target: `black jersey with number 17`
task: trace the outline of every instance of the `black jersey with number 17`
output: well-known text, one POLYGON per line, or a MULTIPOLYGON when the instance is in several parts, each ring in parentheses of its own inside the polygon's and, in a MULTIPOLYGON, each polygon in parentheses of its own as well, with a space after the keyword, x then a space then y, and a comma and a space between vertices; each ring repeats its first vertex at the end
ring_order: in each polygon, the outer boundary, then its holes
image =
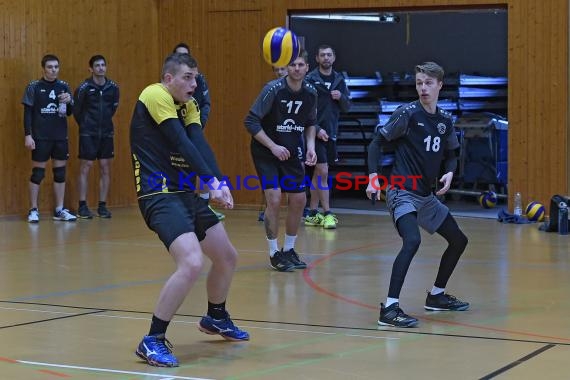
POLYGON ((439 175, 446 150, 453 150, 459 147, 457 136, 454 130, 452 118, 450 113, 438 107, 435 113, 431 114, 426 111, 418 100, 402 106, 393 113, 389 121, 378 131, 389 141, 393 141, 395 148, 395 161, 391 176, 405 176, 405 189, 424 196, 430 194, 435 181, 439 175))
MULTIPOLYGON (((245 120, 246 127, 252 136, 256 134, 262 129, 276 144, 286 147, 291 154, 291 158, 296 157, 302 160, 303 154, 303 133, 306 128, 316 124, 317 110, 317 92, 314 86, 303 80, 300 91, 293 91, 287 84, 286 78, 281 78, 270 82, 266 85, 251 108, 245 120)), ((270 151, 264 146, 253 138, 253 147, 262 151, 270 151)))

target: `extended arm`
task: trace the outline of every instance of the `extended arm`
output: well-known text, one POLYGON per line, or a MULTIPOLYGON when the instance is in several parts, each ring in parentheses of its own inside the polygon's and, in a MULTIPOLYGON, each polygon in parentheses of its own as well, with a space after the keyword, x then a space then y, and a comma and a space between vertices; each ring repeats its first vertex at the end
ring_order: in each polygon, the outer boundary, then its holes
POLYGON ((205 161, 197 147, 188 137, 184 128, 178 119, 169 118, 159 124, 159 129, 168 141, 173 151, 179 152, 192 169, 202 178, 210 178, 215 176, 214 172, 205 161))
POLYGON ((215 155, 209 144, 206 139, 201 126, 196 123, 192 123, 186 127, 187 135, 202 157, 208 163, 214 174, 217 179, 221 180, 223 176, 219 167, 216 160, 215 155))

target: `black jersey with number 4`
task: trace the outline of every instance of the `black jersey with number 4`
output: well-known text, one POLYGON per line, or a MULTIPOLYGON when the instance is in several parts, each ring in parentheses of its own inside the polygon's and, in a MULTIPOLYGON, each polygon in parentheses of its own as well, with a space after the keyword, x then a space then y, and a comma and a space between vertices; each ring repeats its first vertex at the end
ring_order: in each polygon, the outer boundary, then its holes
MULTIPOLYGON (((33 111, 32 118, 32 137, 37 140, 67 140, 68 136, 67 129, 67 117, 62 117, 58 116, 58 95, 64 92, 71 93, 69 85, 64 81, 58 79, 52 82, 46 81, 44 78, 30 82, 27 86, 22 100, 22 104, 32 107, 33 111)), ((67 107, 73 106, 68 103, 67 107)))
POLYGON ((402 106, 394 112, 388 122, 379 131, 387 140, 394 142, 395 152, 395 161, 391 176, 403 176, 406 180, 404 185, 405 189, 424 196, 430 194, 434 184, 440 173, 441 166, 446 150, 453 150, 459 147, 458 139, 453 127, 452 115, 438 106, 435 113, 431 114, 426 111, 418 100, 402 106), (415 184, 412 176, 416 176, 415 184))
MULTIPOLYGON (((285 77, 270 82, 266 85, 251 108, 245 120, 245 126, 253 136, 262 130, 277 144, 287 148, 291 154, 291 158, 295 157, 301 159, 304 155, 303 133, 306 128, 316 124, 317 110, 317 92, 313 85, 303 80, 301 89, 297 91, 290 90, 285 77)), ((262 151, 270 151, 264 146, 253 138, 253 146, 262 151)))

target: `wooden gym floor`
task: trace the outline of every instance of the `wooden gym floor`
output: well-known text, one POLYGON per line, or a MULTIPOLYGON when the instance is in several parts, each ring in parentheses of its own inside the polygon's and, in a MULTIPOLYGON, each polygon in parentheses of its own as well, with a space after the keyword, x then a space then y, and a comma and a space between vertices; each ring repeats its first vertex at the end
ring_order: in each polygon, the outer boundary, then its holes
POLYGON ((148 329, 156 297, 174 265, 160 242, 144 225, 137 208, 115 209, 112 220, 81 220, 75 223, 52 222, 45 212, 39 225, 28 225, 22 217, 0 218, 0 368, 0 379, 420 379, 570 379, 570 281, 569 236, 539 232, 536 225, 504 225, 489 219, 457 218, 471 241, 448 287, 449 292, 472 303, 466 312, 428 312, 423 309, 426 289, 431 288, 445 242, 437 236, 424 235, 422 246, 412 264, 400 300, 405 311, 421 319, 418 329, 377 328, 378 303, 386 297, 391 264, 401 244, 387 215, 377 213, 373 215, 340 214, 340 227, 333 231, 301 226, 297 248, 310 265, 304 272, 280 273, 269 270, 262 222, 257 222, 257 210, 231 210, 224 224, 241 257, 227 305, 236 324, 250 332, 252 341, 235 343, 200 333, 195 325, 206 309, 204 275, 199 279, 167 332, 182 366, 171 369, 149 367, 138 360, 132 352, 148 329))

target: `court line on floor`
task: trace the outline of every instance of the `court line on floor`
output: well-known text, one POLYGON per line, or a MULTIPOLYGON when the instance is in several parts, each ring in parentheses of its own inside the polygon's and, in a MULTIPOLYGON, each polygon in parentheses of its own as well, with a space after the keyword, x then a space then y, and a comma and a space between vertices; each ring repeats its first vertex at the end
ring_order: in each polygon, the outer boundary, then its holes
POLYGON ((36 366, 49 367, 63 369, 67 369, 107 373, 124 374, 158 378, 165 379, 163 380, 170 379, 197 380, 213 380, 207 378, 193 377, 173 375, 163 374, 155 374, 151 373, 134 371, 118 370, 110 369, 106 368, 92 367, 79 366, 69 365, 50 363, 30 361, 20 360, 14 360, 18 363, 36 366))
MULTIPOLYGON (((316 291, 323 293, 329 296, 355 305, 373 310, 378 310, 378 306, 368 304, 349 298, 328 290, 322 287, 312 280, 309 272, 323 262, 331 259, 332 257, 360 249, 365 249, 379 246, 379 243, 374 243, 361 246, 353 247, 327 254, 322 255, 322 257, 310 263, 307 269, 303 271, 303 277, 307 284, 316 291)), ((422 316, 422 319, 437 323, 463 327, 468 327, 490 331, 528 336, 537 338, 570 341, 570 339, 510 330, 494 328, 486 326, 475 325, 458 322, 445 321, 422 316)), ((144 281, 133 283, 111 285, 95 288, 86 288, 73 291, 61 292, 44 295, 25 297, 20 297, 7 302, 17 302, 35 299, 90 292, 98 292, 123 287, 129 286, 133 284, 140 284, 153 283, 159 281, 163 281, 163 279, 144 281)), ((541 342, 539 343, 553 343, 551 342, 541 342)), ((538 343, 540 342, 532 341, 538 343)))
POLYGON ((364 352, 375 351, 385 347, 384 343, 380 344, 375 344, 361 348, 335 352, 319 358, 311 358, 302 360, 298 360, 264 369, 252 370, 243 372, 237 375, 226 377, 225 380, 234 380, 271 374, 292 368, 300 367, 328 361, 337 359, 338 358, 343 358, 360 354, 364 352))
POLYGON ((26 322, 15 324, 3 326, 0 326, 0 330, 10 328, 29 325, 59 320, 77 317, 82 316, 90 315, 104 312, 106 310, 98 310, 96 311, 92 311, 83 313, 68 315, 57 317, 38 320, 26 322))
POLYGON ((166 281, 168 278, 159 278, 161 279, 148 280, 134 281, 117 284, 110 284, 96 287, 86 288, 56 292, 27 296, 17 297, 12 299, 12 301, 17 302, 36 300, 48 298, 59 297, 78 294, 98 293, 104 291, 125 288, 132 286, 137 286, 153 284, 166 281))
MULTIPOLYGON (((151 317, 138 317, 102 314, 108 312, 123 312, 132 313, 151 314, 153 313, 134 311, 125 311, 103 310, 80 314, 54 310, 44 310, 23 308, 7 307, 0 307, 0 310, 20 311, 46 313, 59 314, 64 314, 69 317, 81 315, 93 315, 94 317, 123 319, 134 320, 140 320, 151 321, 151 317)), ((341 334, 338 332, 330 332, 310 330, 292 329, 270 327, 250 326, 241 326, 244 328, 263 330, 290 332, 308 334, 317 334, 330 335, 341 334)), ((175 316, 179 317, 196 318, 196 321, 188 321, 177 319, 172 320, 173 324, 179 323, 197 325, 201 316, 187 315, 182 315, 178 314, 175 316)), ((397 340, 401 338, 353 334, 343 334, 347 336, 376 339, 397 340)), ((289 324, 295 326, 319 327, 335 329, 335 326, 300 324, 288 323, 289 324)), ((251 320, 250 322, 272 324, 288 324, 283 322, 260 321, 251 320)), ((53 305, 49 305, 47 306, 56 307, 53 305)), ((376 331, 378 330, 371 329, 371 331, 376 331)), ((48 321, 51 319, 47 319, 44 321, 48 321)), ((5 326, 8 327, 15 327, 13 326, 5 326)), ((64 316, 59 319, 65 318, 64 316)))
MULTIPOLYGON (((548 345, 545 347, 564 346, 570 346, 570 344, 546 342, 539 342, 530 340, 514 339, 509 339, 494 337, 484 337, 468 335, 434 333, 392 329, 382 329, 360 328, 341 326, 306 324, 287 322, 248 320, 253 322, 262 323, 285 324, 299 326, 306 326, 337 329, 361 330, 392 333, 404 333, 417 336, 420 335, 450 337, 456 337, 470 339, 476 339, 531 343, 541 343, 548 345)), ((310 364, 324 360, 331 360, 327 357, 298 363, 279 366, 274 368, 251 372, 232 377, 236 379, 253 375, 271 373, 294 366, 310 364)), ((330 333, 322 332, 272 328, 268 327, 249 326, 249 328, 257 329, 294 332, 323 334, 328 335, 344 335, 339 332, 330 333)), ((528 360, 542 352, 541 350, 537 350, 535 354, 528 355, 519 360, 500 369, 503 373, 508 370, 524 361, 528 360)), ((76 315, 92 315, 96 317, 105 317, 135 319, 131 317, 117 316, 108 316, 100 313, 106 311, 108 312, 112 310, 99 310, 99 312, 84 313, 76 315)), ((355 334, 344 334, 345 335, 359 338, 392 339, 387 337, 368 336, 355 334)), ((53 367, 66 368, 73 368, 85 370, 91 367, 74 367, 52 364, 53 367)), ((175 323, 183 323, 196 324, 197 322, 174 320, 175 323)), ((120 310, 120 312, 150 314, 145 312, 120 310)), ((132 373, 128 371, 114 370, 109 370, 110 372, 125 373, 132 373)), ((176 315, 178 316, 193 317, 198 319, 201 316, 189 315, 176 315)), ((76 306, 64 306, 62 307, 80 308, 76 306)), ((373 349, 374 347, 368 347, 363 350, 373 349)), ((11 361, 8 358, 3 361, 11 361)), ((249 321, 241 319, 234 320, 249 321)), ((483 379, 489 379, 492 377, 487 377, 483 379)), ((70 316, 55 319, 62 319, 70 316)), ((186 379, 184 376, 179 378, 186 379)), ((198 379, 196 378, 187 378, 190 379, 198 379)), ((48 319, 47 321, 54 319, 48 319)), ((58 311, 53 312, 58 313, 58 311)))
MULTIPOLYGON (((254 319, 237 318, 233 317, 233 321, 271 324, 295 326, 299 326, 359 331, 379 332, 393 334, 404 334, 442 337, 476 339, 506 342, 526 343, 537 344, 553 344, 561 346, 570 346, 570 343, 551 341, 497 337, 491 337, 475 335, 427 332, 414 329, 400 329, 389 327, 377 327, 373 328, 369 327, 362 327, 335 325, 314 324, 293 322, 260 320, 254 319)), ((54 307, 88 310, 98 310, 104 312, 111 312, 133 314, 153 315, 152 311, 146 311, 119 309, 99 308, 72 305, 52 304, 25 302, 16 302, 0 300, 0 303, 8 303, 54 307)), ((175 317, 184 317, 200 319, 203 315, 183 314, 175 314, 175 317)), ((292 330, 264 327, 257 327, 251 326, 251 328, 272 330, 295 331, 303 332, 303 330, 292 330)), ((114 318, 143 319, 138 318, 119 316, 110 316, 114 318)), ((95 317, 110 317, 97 313, 93 313, 95 317)), ((173 323, 178 323, 178 320, 173 320, 173 323)), ((560 339, 555 337, 550 337, 553 339, 560 339)), ((143 318, 147 320, 151 318, 143 318)))
MULTIPOLYGON (((399 340, 400 338, 353 334, 346 334, 337 331, 331 332, 299 330, 253 326, 249 328, 258 329, 302 333, 305 337, 307 333, 321 335, 321 337, 300 340, 296 338, 292 343, 286 344, 280 344, 267 347, 262 350, 255 350, 248 356, 253 357, 265 355, 272 351, 288 348, 301 345, 314 344, 320 341, 332 339, 344 339, 344 337, 362 338, 376 340, 399 340)), ((378 349, 380 347, 384 347, 384 343, 374 343, 362 348, 348 350, 332 354, 328 354, 316 359, 308 359, 282 365, 275 367, 258 370, 249 371, 243 374, 229 377, 235 379, 277 372, 283 369, 307 365, 329 360, 334 360, 337 356, 356 355, 362 352, 378 349)), ((41 366, 55 367, 60 369, 91 370, 99 370, 99 367, 93 367, 73 366, 62 364, 35 362, 31 362, 23 360, 14 360, 6 358, 0 358, 0 360, 12 363, 34 364, 41 366)), ((192 369, 193 367, 209 365, 202 360, 192 364, 178 367, 192 369)), ((125 318, 130 319, 141 319, 139 318, 98 314, 95 317, 125 318)), ((111 370, 104 368, 104 372, 136 374, 136 372, 117 370, 111 370)), ((225 357, 214 357, 207 360, 208 363, 227 360, 225 357)), ((177 323, 196 324, 199 322, 179 320, 172 321, 177 323)), ((198 378, 180 377, 167 377, 162 378, 165 380, 178 378, 185 379, 196 379, 198 378)), ((53 373, 62 377, 72 377, 62 373, 53 373)), ((54 313, 62 313, 58 311, 50 311, 54 313)), ((39 370, 42 372, 51 372, 46 370, 39 370)), ((15 308, 8 308, 11 310, 18 310, 15 308)), ((33 311, 29 309, 24 309, 27 311, 33 311)))
MULTIPOLYGON (((327 289, 317 284, 311 277, 311 271, 323 263, 329 260, 335 256, 353 252, 356 250, 365 249, 380 245, 381 244, 370 244, 348 248, 330 253, 308 264, 307 268, 302 271, 303 278, 308 285, 316 291, 332 298, 340 300, 354 305, 369 309, 378 311, 378 306, 365 303, 342 295, 336 292, 327 289)), ((452 326, 465 327, 495 332, 532 337, 543 339, 549 339, 570 342, 570 338, 565 338, 519 331, 491 327, 452 321, 446 321, 423 316, 421 317, 423 320, 427 320, 436 323, 444 324, 452 326)))
MULTIPOLYGON (((8 247, 0 247, 0 251, 2 255, 6 255, 13 252, 24 251, 38 251, 45 250, 50 248, 63 247, 69 248, 71 246, 76 245, 80 245, 85 244, 85 241, 78 238, 76 240, 72 239, 69 239, 64 242, 55 242, 47 244, 43 244, 35 246, 29 245, 24 246, 8 247)), ((147 236, 147 234, 139 233, 132 235, 126 235, 108 236, 106 242, 109 239, 116 239, 120 240, 129 239, 136 239, 142 236, 147 236)), ((100 242, 97 240, 89 240, 90 243, 95 244, 100 242)), ((33 223, 32 226, 36 226, 33 223)))
MULTIPOLYGON (((274 367, 259 370, 255 370, 229 377, 224 377, 227 379, 237 379, 271 373, 277 372, 287 368, 295 367, 318 363, 323 361, 332 360, 340 356, 344 357, 347 355, 356 355, 365 352, 375 350, 385 345, 384 344, 375 344, 360 348, 328 354, 322 357, 302 360, 292 363, 285 364, 274 367)), ((143 372, 108 369, 109 368, 79 366, 51 363, 9 359, 9 358, 0 357, 0 361, 17 364, 24 364, 36 366, 56 368, 62 370, 66 369, 84 371, 91 371, 111 373, 140 375, 156 377, 160 377, 164 380, 175 379, 208 380, 208 379, 161 374, 152 374, 143 372)), ((281 344, 262 352, 254 352, 252 356, 265 355, 267 351, 282 350, 285 346, 289 347, 292 345, 283 345, 281 344)), ((206 365, 202 361, 197 363, 178 367, 179 369, 196 367, 206 365)), ((54 373, 55 374, 62 377, 73 377, 64 373, 54 373)), ((207 361, 215 360, 220 361, 224 361, 228 358, 212 358, 207 361)), ((309 339, 304 343, 314 343, 316 339, 309 339)), ((41 372, 52 372, 45 370, 38 370, 41 372)), ((293 345, 298 345, 298 341, 293 345)))
POLYGON ((550 344, 540 348, 521 358, 491 373, 480 378, 479 380, 489 380, 523 363, 556 346, 555 344, 550 344))
MULTIPOLYGON (((140 286, 154 284, 158 283, 162 284, 169 278, 167 277, 150 280, 133 281, 115 284, 109 284, 95 287, 85 288, 55 292, 43 294, 39 294, 27 296, 23 296, 10 299, 12 301, 16 302, 37 300, 56 297, 61 297, 79 294, 99 293, 105 291, 131 287, 134 286, 140 286)), ((236 273, 255 269, 264 268, 266 264, 256 264, 254 265, 237 267, 236 273)), ((204 271, 200 273, 200 278, 205 278, 208 274, 204 271)))

